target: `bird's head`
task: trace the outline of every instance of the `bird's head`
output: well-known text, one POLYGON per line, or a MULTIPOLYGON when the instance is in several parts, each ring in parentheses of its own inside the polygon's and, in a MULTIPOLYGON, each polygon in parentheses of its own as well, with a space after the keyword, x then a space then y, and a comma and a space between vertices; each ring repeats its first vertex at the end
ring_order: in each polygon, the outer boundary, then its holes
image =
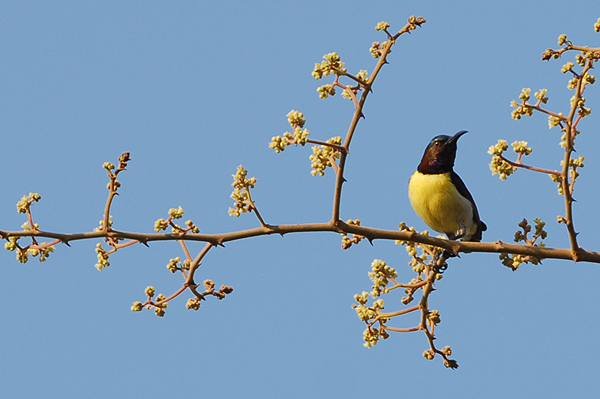
POLYGON ((468 131, 463 130, 458 132, 454 136, 440 135, 433 138, 427 147, 418 168, 418 171, 425 174, 432 174, 445 173, 451 171, 454 165, 457 147, 457 140, 468 131))

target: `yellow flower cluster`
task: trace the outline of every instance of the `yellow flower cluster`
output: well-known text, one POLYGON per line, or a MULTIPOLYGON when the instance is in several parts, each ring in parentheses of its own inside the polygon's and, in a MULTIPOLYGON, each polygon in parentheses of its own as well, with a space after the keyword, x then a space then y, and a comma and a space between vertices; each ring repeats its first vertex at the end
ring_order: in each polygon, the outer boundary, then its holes
POLYGON ((428 360, 430 360, 434 359, 435 355, 435 354, 432 349, 428 349, 423 352, 423 357, 424 357, 428 360))
POLYGON ((17 205, 17 209, 19 213, 27 213, 30 208, 31 204, 34 202, 38 202, 41 198, 40 194, 36 193, 31 193, 27 196, 23 196, 20 201, 18 201, 17 205))
POLYGON ((441 319, 438 310, 432 310, 427 316, 428 320, 435 325, 441 323, 441 319))
POLYGON ((185 223, 189 230, 190 231, 195 234, 198 234, 199 232, 199 228, 196 226, 195 225, 192 220, 189 220, 185 222, 185 223))
POLYGON ((346 72, 347 71, 343 68, 344 64, 337 53, 333 52, 327 54, 323 56, 324 60, 320 64, 315 62, 315 66, 312 75, 316 80, 320 79, 324 76, 327 76, 332 73, 346 72))
MULTIPOLYGON (((352 239, 345 233, 343 233, 342 242, 342 249, 346 250, 346 249, 350 248, 353 244, 357 244, 366 237, 358 235, 353 235, 352 239)), ((360 220, 358 219, 354 220, 350 219, 345 222, 349 225, 353 225, 360 226, 360 220)))
MULTIPOLYGON (((357 294, 353 297, 360 305, 353 305, 353 307, 357 313, 359 319, 367 323, 377 316, 377 311, 384 308, 384 304, 383 299, 379 299, 374 302, 372 307, 365 306, 369 294, 363 291, 361 295, 357 294)), ((366 328, 363 334, 364 346, 368 348, 375 346, 380 338, 386 339, 390 336, 381 324, 379 330, 370 326, 366 328)))
POLYGON ((590 114, 591 113, 591 109, 585 107, 586 98, 582 97, 577 97, 577 95, 575 95, 570 99, 571 107, 575 107, 579 109, 577 113, 583 117, 584 117, 590 114))
MULTIPOLYGON (((396 240, 394 244, 405 246, 407 252, 411 259, 408 263, 415 273, 422 273, 425 269, 425 262, 429 259, 429 254, 423 248, 426 246, 410 241, 396 240), (421 248, 421 253, 419 256, 417 248, 421 248)), ((403 222, 399 224, 399 229, 403 231, 415 233, 427 236, 429 235, 429 231, 425 230, 421 232, 417 232, 415 228, 411 226, 408 226, 403 222)), ((402 303, 406 304, 413 300, 410 295, 402 299, 402 303)), ((435 250, 433 246, 428 248, 435 250)), ((416 280, 410 282, 412 283, 416 282, 416 280)))
MULTIPOLYGON (((160 317, 163 317, 168 306, 168 302, 164 302, 167 298, 163 294, 159 294, 156 298, 154 302, 151 302, 152 297, 154 297, 155 293, 155 288, 152 286, 148 286, 145 290, 145 294, 148 298, 146 308, 151 309, 154 305, 155 314, 160 317)), ((135 312, 141 311, 145 305, 138 301, 137 301, 132 304, 131 310, 135 312)))
POLYGON ((397 278, 397 273, 395 269, 387 265, 383 260, 376 259, 372 262, 371 267, 372 271, 368 273, 369 277, 373 284, 371 294, 373 298, 380 296, 382 292, 385 292, 385 288, 389 283, 390 278, 394 279, 397 278))
POLYGON ((390 26, 391 25, 387 22, 383 21, 377 24, 375 28, 378 31, 383 30, 387 30, 390 26))
POLYGON ((566 43, 567 43, 567 35, 565 34, 561 34, 559 37, 558 41, 558 45, 561 46, 566 43))
POLYGON ((291 110, 286 116, 288 121, 292 127, 293 128, 298 127, 302 128, 306 122, 306 120, 304 117, 303 113, 295 110, 291 110))
POLYGON ((514 172, 515 168, 499 156, 494 156, 490 164, 490 168, 492 172, 492 176, 498 174, 500 179, 504 180, 514 172))
MULTIPOLYGON (((313 155, 310 155, 311 167, 312 169, 311 174, 314 176, 318 175, 323 176, 326 168, 332 166, 333 160, 338 159, 340 155, 339 151, 332 147, 323 145, 321 146, 315 146, 311 149, 313 150, 313 155)), ((342 137, 334 137, 326 141, 326 143, 333 144, 341 144, 342 137)))
POLYGON ((540 105, 540 103, 546 104, 548 101, 548 97, 546 96, 547 92, 547 89, 542 89, 537 92, 534 93, 534 95, 538 100, 538 105, 540 105))
POLYGON ((285 150, 286 145, 299 144, 303 146, 308 142, 309 131, 306 129, 302 129, 306 121, 302 112, 292 110, 286 115, 293 130, 293 134, 289 132, 285 132, 283 136, 273 136, 268 147, 273 149, 278 153, 285 150))
POLYGON ((524 101, 528 101, 530 99, 530 95, 531 89, 529 88, 523 88, 521 94, 520 92, 519 99, 520 99, 524 101))
MULTIPOLYGON (((506 140, 499 140, 496 144, 489 147, 488 152, 493 157, 490 163, 490 170, 492 171, 492 175, 498 174, 500 179, 504 180, 516 170, 517 168, 513 166, 502 157, 503 152, 509 148, 506 140)), ((511 144, 515 153, 525 155, 531 154, 533 148, 527 147, 527 141, 516 141, 511 144)))
POLYGON ((570 62, 566 62, 568 63, 564 64, 561 70, 561 71, 563 74, 570 71, 573 72, 572 69, 574 65, 574 63, 570 62))
POLYGON ((488 154, 493 155, 498 155, 498 156, 502 155, 504 151, 508 150, 508 145, 506 140, 498 140, 498 142, 494 145, 489 147, 488 152, 488 154))
MULTIPOLYGON (((514 238, 514 242, 523 242, 529 246, 544 247, 545 245, 543 241, 541 241, 547 237, 547 232, 544 230, 545 224, 540 218, 534 218, 535 227, 535 231, 531 239, 527 235, 532 231, 532 227, 524 218, 518 225, 521 229, 516 232, 514 238), (539 243, 537 239, 541 239, 539 243)), ((513 270, 517 270, 520 265, 524 263, 531 263, 535 265, 539 264, 541 260, 532 256, 515 254, 502 253, 499 257, 503 264, 513 270)))
POLYGON ((343 91, 342 93, 342 97, 349 100, 353 100, 352 99, 351 91, 356 97, 357 90, 354 88, 350 87, 346 87, 343 91))
POLYGON ((525 155, 530 155, 532 151, 532 148, 528 147, 527 146, 528 142, 526 141, 516 141, 511 144, 515 153, 520 154, 518 153, 525 155))
POLYGON ((54 246, 44 247, 46 243, 42 241, 42 243, 38 245, 42 248, 29 248, 28 251, 33 257, 35 257, 39 256, 39 261, 42 262, 46 260, 50 255, 50 253, 54 252, 54 246))
POLYGON ((155 288, 152 286, 148 286, 145 290, 145 294, 150 298, 152 298, 155 294, 155 288))
POLYGON ((356 78, 364 82, 368 82, 369 80, 367 76, 368 75, 368 71, 366 70, 360 70, 358 74, 357 73, 356 78))
MULTIPOLYGON (((359 319, 369 324, 370 321, 378 317, 379 311, 384 309, 384 300, 380 298, 374 301, 370 308, 367 304, 369 296, 374 298, 378 297, 388 283, 390 278, 396 278, 397 274, 394 268, 389 267, 384 261, 376 259, 372 262, 372 270, 369 275, 374 284, 372 293, 364 291, 360 294, 355 294, 354 299, 358 304, 353 305, 359 319)), ((365 347, 371 347, 377 344, 379 338, 387 339, 389 336, 382 323, 379 329, 375 329, 370 324, 364 332, 363 337, 365 347)), ((381 318, 379 321, 383 323, 390 318, 381 318)))
POLYGON ((154 230, 158 232, 164 230, 168 227, 169 224, 167 223, 165 219, 161 218, 156 221, 154 226, 154 230))
POLYGON ((5 249, 9 251, 13 251, 18 247, 17 243, 18 237, 13 237, 15 236, 11 237, 10 238, 5 244, 5 249))
POLYGON ((165 308, 166 310, 168 306, 167 302, 160 303, 161 302, 165 300, 166 300, 166 298, 163 294, 159 294, 156 298, 156 302, 160 304, 155 305, 155 314, 159 317, 164 317, 165 313, 165 308))
POLYGON ((372 45, 369 50, 372 55, 374 58, 378 58, 383 54, 383 50, 387 45, 387 41, 386 41, 382 43, 378 42, 373 42, 372 45))
POLYGON ((199 302, 201 301, 196 298, 189 298, 186 304, 186 308, 188 309, 199 310, 200 306, 201 303, 199 302))
POLYGON ((521 264, 526 263, 531 263, 535 265, 539 265, 539 260, 533 257, 524 255, 516 254, 512 254, 502 253, 499 258, 502 262, 502 264, 514 271, 518 269, 521 264))
POLYGON ((29 227, 29 222, 24 222, 21 227, 26 231, 34 230, 38 230, 39 229, 39 225, 38 223, 34 223, 33 225, 33 229, 29 227))
POLYGON ((563 114, 559 112, 558 116, 556 116, 550 115, 548 119, 549 129, 551 129, 556 126, 560 125, 560 124, 563 119, 563 114))
POLYGON ((363 338, 365 342, 364 347, 370 348, 376 345, 380 337, 386 339, 390 336, 389 335, 382 326, 380 329, 366 328, 363 334, 363 338))
POLYGON ((329 84, 325 84, 317 88, 317 92, 319 93, 319 98, 325 99, 336 94, 336 91, 333 85, 329 84))
POLYGON ((169 209, 168 214, 174 219, 179 219, 183 217, 184 211, 180 205, 177 209, 173 208, 169 209))
POLYGON ((186 233, 190 231, 195 234, 199 233, 199 228, 195 226, 192 220, 187 220, 185 223, 188 229, 185 229, 178 225, 172 222, 173 219, 181 219, 185 212, 180 205, 178 208, 170 208, 168 212, 169 216, 170 216, 168 220, 161 218, 157 220, 154 225, 154 230, 158 232, 165 230, 171 224, 173 233, 186 233))
POLYGON ((520 119, 522 115, 530 116, 533 114, 533 110, 528 102, 530 98, 530 94, 531 90, 530 88, 524 88, 519 96, 522 101, 521 105, 515 101, 511 101, 511 107, 516 108, 512 111, 511 115, 513 119, 520 119))
MULTIPOLYGON (((581 156, 580 156, 576 159, 571 158, 569 161, 569 166, 572 167, 584 167, 583 162, 585 159, 585 157, 581 156)), ((563 162, 565 161, 561 161, 561 165, 563 162)))
POLYGON ((110 266, 109 260, 108 262, 109 257, 108 253, 102 247, 102 243, 97 243, 95 251, 97 252, 97 256, 98 262, 95 266, 96 267, 98 271, 102 271, 104 267, 106 267, 110 266))
POLYGON ((426 22, 426 21, 424 18, 420 17, 410 16, 408 19, 409 25, 410 23, 409 30, 413 30, 417 27, 426 22))
POLYGON ((174 273, 179 270, 189 270, 190 266, 190 261, 186 258, 182 263, 180 257, 175 257, 177 258, 170 259, 169 264, 166 266, 168 270, 174 273))
MULTIPOLYGON (((104 221, 102 220, 99 221, 99 226, 94 228, 93 230, 96 231, 102 231, 104 228, 104 221)), ((113 223, 112 219, 112 215, 109 215, 109 223, 108 221, 109 228, 112 227, 113 223)))
POLYGON ((586 82, 590 84, 594 84, 595 82, 595 77, 586 72, 583 77, 586 82))
POLYGON ((40 244, 35 248, 28 247, 24 248, 19 247, 18 242, 18 237, 11 237, 5 244, 5 249, 12 251, 16 251, 16 256, 17 260, 21 263, 26 263, 29 259, 29 255, 35 257, 39 256, 39 261, 42 262, 46 260, 54 250, 54 246, 50 246, 46 247, 46 243, 44 242, 40 244))
POLYGON ((249 179, 247 177, 247 172, 241 164, 240 166, 238 166, 236 174, 232 175, 234 179, 232 186, 234 189, 230 197, 234 200, 234 204, 235 208, 229 208, 229 215, 238 217, 243 213, 250 211, 249 205, 250 199, 249 189, 254 187, 256 180, 255 176, 249 179))

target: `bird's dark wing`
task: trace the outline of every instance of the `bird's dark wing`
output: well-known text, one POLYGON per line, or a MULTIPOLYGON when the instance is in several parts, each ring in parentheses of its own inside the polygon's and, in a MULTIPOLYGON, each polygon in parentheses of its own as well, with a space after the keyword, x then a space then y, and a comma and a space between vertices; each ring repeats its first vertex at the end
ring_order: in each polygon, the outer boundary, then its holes
POLYGON ((468 190, 466 186, 460 177, 453 171, 450 174, 451 180, 454 185, 457 189, 460 194, 464 197, 471 202, 473 209, 473 222, 479 226, 477 232, 471 237, 470 241, 481 241, 482 235, 482 231, 487 231, 487 226, 480 219, 478 211, 476 205, 472 196, 468 190))

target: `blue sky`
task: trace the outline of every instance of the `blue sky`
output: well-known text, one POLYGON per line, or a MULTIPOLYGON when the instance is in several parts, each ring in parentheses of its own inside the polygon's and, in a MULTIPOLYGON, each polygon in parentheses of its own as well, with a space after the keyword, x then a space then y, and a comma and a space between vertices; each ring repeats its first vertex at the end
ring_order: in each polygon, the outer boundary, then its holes
MULTIPOLYGON (((271 137, 289 129, 285 116, 292 108, 304 112, 312 137, 322 139, 345 134, 353 111, 351 103, 338 97, 320 101, 310 72, 325 53, 337 50, 351 73, 376 65, 368 50, 372 42, 385 39, 373 26, 384 19, 399 30, 411 14, 425 17, 426 25, 400 39, 376 83, 351 148, 343 194, 342 219, 359 218, 365 226, 395 229, 400 221, 425 229, 408 202, 407 183, 429 141, 434 135, 470 131, 460 139, 456 169, 469 188, 488 227, 483 240, 511 242, 521 218, 546 220, 549 246, 567 247, 565 229, 554 222, 565 211, 555 185, 546 176, 520 171, 503 183, 489 172, 487 148, 499 139, 528 141, 534 148, 529 163, 556 170, 562 158, 558 130, 548 130, 546 117, 538 115, 517 122, 510 118, 510 104, 523 87, 548 88, 549 108, 565 112, 571 95, 560 67, 567 59, 542 63, 540 56, 564 32, 575 44, 600 46, 600 36, 592 28, 600 13, 600 3, 591 0, 569 2, 468 1, 276 2, 5 2, 0 5, 0 158, 3 162, 0 229, 17 230, 25 220, 14 207, 24 194, 39 192, 43 201, 34 205, 34 219, 45 230, 82 233, 98 225, 107 195, 103 161, 115 162, 122 151, 131 151, 131 161, 112 211, 116 229, 149 232, 169 208, 181 206, 204 233, 226 232, 258 226, 254 216, 229 217, 231 175, 241 163, 259 180, 252 195, 268 224, 326 222, 331 216, 334 175, 310 176, 309 148, 291 148, 278 155, 267 147, 271 137)), ((593 396, 597 379, 598 265, 549 260, 513 272, 501 265, 496 254, 469 254, 453 260, 430 303, 443 317, 436 331, 438 346, 451 345, 461 368, 447 371, 440 360, 427 361, 421 355, 428 345, 422 333, 394 335, 371 350, 362 347, 362 326, 351 307, 353 294, 369 289, 368 270, 374 257, 385 260, 399 271, 401 280, 413 278, 404 249, 389 242, 363 243, 343 252, 340 236, 315 233, 243 240, 209 252, 197 276, 233 286, 235 292, 223 301, 208 300, 198 313, 184 309, 187 294, 171 303, 164 319, 151 312, 131 313, 130 307, 150 284, 165 295, 178 289, 182 280, 165 269, 170 258, 183 255, 177 243, 156 243, 124 249, 111 257, 111 266, 100 273, 95 268, 95 242, 76 242, 71 248, 59 247, 46 263, 17 263, 12 252, 0 251, 0 291, 4 297, 0 330, 0 390, 6 398, 55 397, 69 398, 217 396, 230 397, 365 397, 372 394, 476 398, 593 396)), ((575 224, 582 247, 599 251, 597 236, 597 131, 600 91, 592 85, 585 94, 593 114, 581 123, 577 151, 588 159, 576 187, 575 224)))

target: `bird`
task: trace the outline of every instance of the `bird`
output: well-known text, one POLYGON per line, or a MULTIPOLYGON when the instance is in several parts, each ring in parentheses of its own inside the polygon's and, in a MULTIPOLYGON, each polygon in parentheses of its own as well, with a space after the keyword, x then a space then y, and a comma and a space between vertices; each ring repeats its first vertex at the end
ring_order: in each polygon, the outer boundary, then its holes
POLYGON ((453 136, 439 135, 433 138, 426 148, 417 170, 411 177, 409 181, 409 199, 414 210, 417 214, 431 229, 444 234, 451 240, 456 240, 480 242, 482 238, 482 232, 487 230, 486 224, 481 221, 475 202, 463 181, 453 170, 457 148, 457 140, 468 131, 461 130, 453 136))

